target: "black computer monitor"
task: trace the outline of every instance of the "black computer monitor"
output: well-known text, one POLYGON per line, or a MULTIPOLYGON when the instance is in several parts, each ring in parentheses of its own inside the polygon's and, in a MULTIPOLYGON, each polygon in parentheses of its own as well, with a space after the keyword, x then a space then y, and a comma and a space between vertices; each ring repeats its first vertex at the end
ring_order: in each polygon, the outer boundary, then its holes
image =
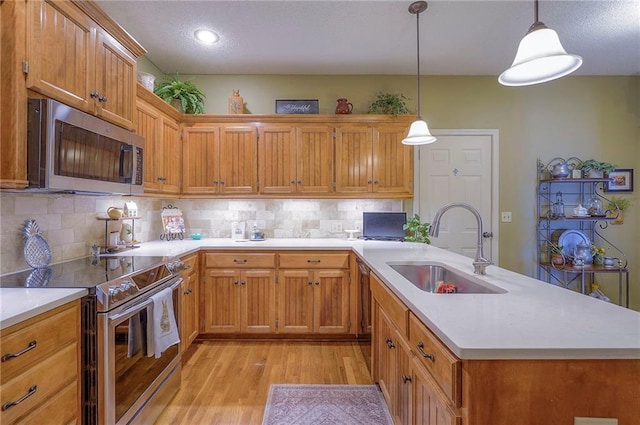
POLYGON ((362 235, 363 239, 388 240, 400 240, 404 241, 407 232, 402 228, 407 219, 407 212, 363 212, 363 231, 362 235))

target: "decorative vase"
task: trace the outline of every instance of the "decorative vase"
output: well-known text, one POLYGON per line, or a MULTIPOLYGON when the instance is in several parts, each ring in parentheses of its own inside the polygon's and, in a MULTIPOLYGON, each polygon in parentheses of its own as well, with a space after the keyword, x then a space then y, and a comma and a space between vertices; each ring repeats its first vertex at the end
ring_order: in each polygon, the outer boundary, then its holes
POLYGON ((624 215, 623 210, 619 210, 615 220, 612 223, 612 224, 619 225, 624 223, 624 215))
POLYGON ((564 265, 565 261, 564 256, 561 254, 552 254, 551 259, 552 264, 558 266, 560 266, 564 265))
POLYGON ((244 106, 243 97, 241 97, 238 90, 233 90, 233 93, 231 97, 229 97, 228 104, 228 114, 244 114, 244 106))
POLYGON ((604 173, 602 171, 598 171, 593 169, 590 169, 587 174, 587 177, 590 178, 596 179, 600 179, 604 177, 604 173))
POLYGON ((603 255, 599 254, 595 254, 593 257, 593 264, 597 266, 602 266, 604 263, 604 259, 603 255))
POLYGON ((178 99, 173 99, 171 103, 171 107, 172 105, 178 112, 182 113, 184 112, 182 109, 182 104, 180 100, 178 99))

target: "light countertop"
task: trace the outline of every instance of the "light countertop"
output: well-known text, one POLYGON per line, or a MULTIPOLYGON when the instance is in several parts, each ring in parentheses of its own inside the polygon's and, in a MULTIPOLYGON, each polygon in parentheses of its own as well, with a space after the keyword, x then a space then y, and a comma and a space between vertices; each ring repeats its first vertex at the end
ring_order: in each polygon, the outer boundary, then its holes
MULTIPOLYGON (((235 242, 229 239, 210 239, 194 240, 182 240, 145 242, 140 248, 123 252, 118 255, 148 255, 179 256, 202 249, 253 250, 270 249, 353 250, 430 329, 461 359, 575 359, 598 358, 640 358, 640 313, 494 266, 488 266, 486 276, 473 275, 472 259, 428 245, 404 242, 349 241, 345 239, 268 239, 264 241, 235 242), (390 267, 387 263, 400 261, 419 262, 430 261, 439 262, 506 291, 500 294, 433 294, 421 291, 390 267)), ((4 327, 4 289, 2 289, 3 323, 4 327)))
POLYGON ((4 329, 52 309, 85 296, 88 292, 84 289, 54 288, 0 288, 0 329, 4 329))

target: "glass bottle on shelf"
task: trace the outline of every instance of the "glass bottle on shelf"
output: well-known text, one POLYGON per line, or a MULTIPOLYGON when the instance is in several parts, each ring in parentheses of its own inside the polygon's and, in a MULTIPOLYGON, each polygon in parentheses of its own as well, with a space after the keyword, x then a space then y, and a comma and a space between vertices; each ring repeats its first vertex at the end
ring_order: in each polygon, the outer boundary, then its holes
POLYGON ((563 199, 562 198, 562 192, 558 191, 556 194, 556 201, 553 205, 553 215, 558 218, 564 218, 565 216, 563 199))
POLYGON ((597 217, 604 216, 604 214, 603 203, 598 199, 597 195, 594 194, 589 200, 587 203, 588 214, 593 217, 593 216, 597 217))

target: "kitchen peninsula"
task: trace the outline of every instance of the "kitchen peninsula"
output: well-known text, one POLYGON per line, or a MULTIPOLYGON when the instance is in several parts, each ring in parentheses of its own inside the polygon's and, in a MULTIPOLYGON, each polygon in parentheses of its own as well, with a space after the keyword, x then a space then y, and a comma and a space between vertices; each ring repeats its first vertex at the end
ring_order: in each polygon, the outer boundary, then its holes
MULTIPOLYGON (((435 379, 436 392, 452 415, 469 425, 493 418, 503 418, 514 413, 509 404, 521 409, 533 403, 563 403, 561 409, 521 414, 543 420, 569 417, 598 415, 618 418, 621 425, 628 424, 640 414, 640 408, 633 401, 638 391, 632 386, 640 380, 640 313, 561 288, 494 266, 487 268, 487 275, 474 277, 505 291, 491 294, 435 294, 421 291, 387 264, 401 262, 409 263, 434 262, 472 275, 471 259, 432 246, 402 242, 352 241, 341 239, 270 239, 259 242, 235 242, 229 239, 193 240, 147 242, 139 249, 122 253, 122 255, 184 257, 189 254, 205 252, 273 253, 302 252, 351 252, 372 269, 372 278, 401 306, 400 327, 406 327, 404 334, 407 345, 413 342, 414 333, 409 332, 415 322, 433 334, 433 342, 452 361, 444 384, 438 379, 443 376, 438 370, 430 371, 435 379), (524 401, 513 394, 528 394, 524 401), (499 407, 492 404, 501 398, 499 407)), ((378 379, 376 365, 376 315, 374 311, 373 353, 373 379, 378 379)), ((406 345, 413 359, 420 351, 406 345)), ((374 302, 374 308, 394 308, 374 302)), ((402 340, 403 332, 400 328, 396 337, 402 340)), ((4 305, 2 323, 6 321, 4 305)))

